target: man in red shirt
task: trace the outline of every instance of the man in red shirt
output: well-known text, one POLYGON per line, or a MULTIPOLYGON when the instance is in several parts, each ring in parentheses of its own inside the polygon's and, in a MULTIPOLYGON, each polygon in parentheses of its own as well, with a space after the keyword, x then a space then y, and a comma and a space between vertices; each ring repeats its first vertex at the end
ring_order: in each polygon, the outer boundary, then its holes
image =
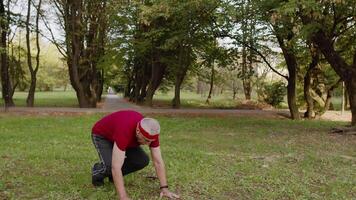
POLYGON ((149 164, 149 157, 139 145, 149 145, 153 162, 157 176, 160 182, 160 197, 179 198, 179 196, 169 191, 168 188, 164 163, 161 154, 159 140, 160 126, 157 120, 150 118, 144 118, 143 115, 135 111, 125 110, 127 111, 120 111, 107 115, 97 122, 92 129, 92 137, 93 143, 100 157, 100 163, 95 163, 92 170, 92 182, 94 186, 100 186, 104 184, 104 178, 108 177, 113 181, 120 200, 127 200, 129 198, 125 190, 123 176, 142 169, 149 164))

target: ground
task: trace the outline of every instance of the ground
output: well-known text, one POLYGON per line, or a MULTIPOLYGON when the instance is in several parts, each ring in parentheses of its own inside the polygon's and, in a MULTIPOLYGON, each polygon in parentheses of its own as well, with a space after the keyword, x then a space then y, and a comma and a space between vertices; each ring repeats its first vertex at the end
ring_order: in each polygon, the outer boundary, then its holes
MULTIPOLYGON (((0 135, 2 139, 0 147, 0 200, 15 199, 115 199, 115 190, 112 184, 107 184, 102 188, 94 188, 90 182, 90 167, 99 159, 90 140, 90 127, 106 113, 121 109, 135 109, 157 118, 162 125, 161 147, 166 164, 169 184, 172 191, 179 193, 183 199, 218 199, 251 199, 255 200, 264 199, 353 199, 356 195, 356 171, 356 136, 346 136, 329 133, 332 127, 345 125, 347 122, 317 120, 296 121, 288 120, 288 111, 260 110, 172 109, 152 109, 129 104, 125 100, 111 96, 101 108, 93 109, 61 108, 10 108, 7 113, 0 113, 0 135)), ((125 177, 125 181, 128 192, 133 199, 158 199, 158 185, 152 165, 141 171, 125 177)))
MULTIPOLYGON (((129 102, 125 99, 113 94, 108 94, 105 99, 104 103, 100 104, 99 108, 90 108, 86 109, 70 107, 35 107, 31 108, 23 107, 16 107, 8 108, 7 112, 20 115, 27 114, 34 115, 32 114, 49 115, 72 115, 96 113, 109 113, 114 112, 118 110, 125 109, 129 109, 136 110, 145 114, 175 115, 176 116, 188 115, 191 116, 240 116, 264 118, 285 118, 290 116, 289 111, 285 109, 268 109, 264 110, 256 109, 205 109, 185 108, 181 109, 159 108, 153 108, 141 106, 136 105, 129 102)), ((328 111, 322 116, 321 120, 342 121, 351 121, 351 113, 348 111, 342 114, 341 112, 337 111, 328 111)), ((4 113, 4 109, 0 113, 4 113)))
MULTIPOLYGON (((355 168, 356 164, 356 137, 329 134, 330 128, 345 123, 322 121, 301 121, 297 122, 285 119, 268 119, 230 116, 224 117, 172 117, 154 115, 162 125, 161 146, 166 166, 170 188, 181 195, 185 199, 254 199, 352 199, 356 194, 355 182, 356 178, 355 168)), ((1 144, 0 149, 0 199, 115 199, 115 190, 112 184, 106 184, 103 188, 95 189, 90 182, 90 167, 99 159, 90 140, 90 127, 105 113, 74 116, 0 116, 1 144)), ((153 167, 150 165, 144 170, 125 177, 127 190, 133 199, 158 199, 158 181, 149 177, 155 176, 153 167)))

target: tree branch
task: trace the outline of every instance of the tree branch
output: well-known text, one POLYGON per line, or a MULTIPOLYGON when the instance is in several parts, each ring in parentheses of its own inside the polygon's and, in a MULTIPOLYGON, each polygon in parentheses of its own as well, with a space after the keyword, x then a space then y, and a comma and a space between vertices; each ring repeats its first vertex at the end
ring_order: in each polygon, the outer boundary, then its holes
POLYGON ((51 38, 49 38, 43 34, 40 35, 44 36, 47 39, 54 44, 60 53, 64 58, 67 58, 66 49, 61 46, 56 40, 54 36, 53 32, 46 19, 43 15, 42 12, 40 15, 43 22, 47 29, 50 33, 51 34, 51 38))
MULTIPOLYGON (((288 76, 286 75, 284 75, 276 70, 268 61, 265 55, 264 55, 256 48, 242 41, 238 38, 235 36, 233 36, 230 34, 225 30, 221 30, 217 33, 213 33, 215 34, 215 36, 222 38, 227 37, 233 39, 240 44, 248 48, 258 54, 271 70, 280 76, 288 80, 288 76)), ((217 21, 213 20, 214 25, 217 27, 219 27, 216 22, 217 21)))

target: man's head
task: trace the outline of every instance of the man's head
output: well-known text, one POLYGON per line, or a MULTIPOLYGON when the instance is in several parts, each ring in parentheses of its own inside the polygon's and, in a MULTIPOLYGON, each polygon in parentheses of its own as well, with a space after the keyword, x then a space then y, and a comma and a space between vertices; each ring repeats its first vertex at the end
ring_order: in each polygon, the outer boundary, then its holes
POLYGON ((149 144, 154 141, 157 140, 160 132, 160 126, 157 120, 156 120, 152 118, 144 118, 139 122, 138 122, 136 130, 136 137, 139 143, 144 145, 149 144))

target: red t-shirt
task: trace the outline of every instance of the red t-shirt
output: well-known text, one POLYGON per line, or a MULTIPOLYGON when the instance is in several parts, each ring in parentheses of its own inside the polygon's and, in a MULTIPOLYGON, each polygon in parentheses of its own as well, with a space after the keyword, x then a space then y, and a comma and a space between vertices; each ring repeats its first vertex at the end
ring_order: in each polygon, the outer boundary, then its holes
MULTIPOLYGON (((134 147, 138 147, 140 145, 136 138, 136 130, 137 124, 140 120, 144 118, 143 115, 138 112, 130 110, 121 111, 115 112, 104 117, 95 124, 92 129, 92 133, 98 135, 102 136, 107 139, 111 141, 116 143, 116 144, 120 150, 124 151, 128 148, 134 147)), ((150 143, 149 147, 159 147, 159 139, 158 139, 150 143)))

